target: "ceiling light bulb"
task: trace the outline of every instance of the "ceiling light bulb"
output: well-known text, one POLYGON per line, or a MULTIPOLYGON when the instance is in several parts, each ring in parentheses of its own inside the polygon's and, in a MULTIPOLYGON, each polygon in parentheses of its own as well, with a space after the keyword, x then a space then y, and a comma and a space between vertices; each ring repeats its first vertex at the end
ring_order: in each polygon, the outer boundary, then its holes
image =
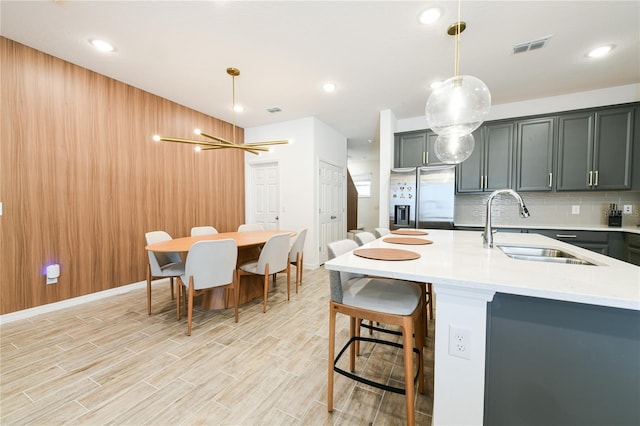
POLYGON ((241 105, 237 104, 233 106, 235 107, 233 108, 235 112, 242 112, 244 111, 244 107, 241 105))
POLYGON ((153 136, 153 140, 156 142, 159 142, 160 140, 160 135, 157 135, 157 134, 153 136))
POLYGON ((328 93, 334 92, 336 88, 336 85, 333 83, 328 82, 330 83, 325 83, 322 88, 323 88, 324 91, 328 93))
POLYGON ((196 146, 194 149, 195 152, 199 152, 201 151, 201 147, 200 146, 196 146))
POLYGON ((431 24, 435 22, 440 18, 441 14, 441 10, 438 8, 430 8, 426 10, 421 14, 419 19, 420 23, 425 24, 431 24))
POLYGON ((294 140, 292 139, 288 139, 288 144, 292 144, 290 145, 294 144, 294 140))
POLYGON ((615 46, 611 45, 605 45, 607 46, 602 46, 594 49, 592 50, 588 53, 588 57, 595 58, 599 58, 605 56, 611 52, 615 46))
POLYGON ((92 39, 90 40, 89 40, 92 46, 99 50, 103 52, 110 52, 114 51, 114 47, 112 45, 105 41, 96 39, 92 39))
POLYGON ((442 80, 439 80, 435 81, 430 84, 430 88, 433 90, 437 89, 439 87, 443 84, 443 82, 442 80))
POLYGON ((201 130, 197 128, 195 129, 194 130, 194 134, 199 135, 201 135, 201 130))

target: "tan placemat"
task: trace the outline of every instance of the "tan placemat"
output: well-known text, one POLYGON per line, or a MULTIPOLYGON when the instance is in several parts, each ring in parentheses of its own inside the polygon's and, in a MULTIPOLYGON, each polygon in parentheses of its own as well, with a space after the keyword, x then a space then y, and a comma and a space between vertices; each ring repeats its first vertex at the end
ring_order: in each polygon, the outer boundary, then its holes
POLYGON ((388 237, 383 239, 384 242, 396 244, 415 245, 424 245, 431 244, 434 242, 426 239, 411 237, 388 237))
POLYGON ((428 235, 428 232, 420 230, 400 229, 396 230, 391 231, 392 234, 401 235, 428 235))
POLYGON ((398 249, 388 248, 367 248, 365 249, 356 249, 353 253, 358 256, 370 259, 379 260, 390 260, 394 261, 401 260, 411 260, 420 258, 420 254, 412 251, 398 249))

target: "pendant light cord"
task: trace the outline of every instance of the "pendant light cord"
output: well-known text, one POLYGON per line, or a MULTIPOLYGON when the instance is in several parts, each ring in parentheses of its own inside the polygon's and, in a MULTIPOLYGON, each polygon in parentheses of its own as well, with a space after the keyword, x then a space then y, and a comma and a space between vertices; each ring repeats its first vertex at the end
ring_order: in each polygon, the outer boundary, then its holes
POLYGON ((458 0, 458 15, 457 26, 455 46, 455 56, 454 71, 454 75, 456 78, 459 74, 459 54, 460 44, 461 22, 461 0, 458 0))
POLYGON ((232 140, 235 145, 236 143, 236 136, 235 115, 235 75, 232 75, 232 123, 233 129, 232 140))

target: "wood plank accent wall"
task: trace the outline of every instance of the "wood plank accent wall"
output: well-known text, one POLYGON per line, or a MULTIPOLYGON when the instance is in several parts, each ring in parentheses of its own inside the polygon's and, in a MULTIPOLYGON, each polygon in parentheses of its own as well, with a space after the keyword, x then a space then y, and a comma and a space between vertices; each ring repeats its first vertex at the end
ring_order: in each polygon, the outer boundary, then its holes
MULTIPOLYGON (((221 232, 235 230, 244 220, 244 154, 236 149, 196 153, 187 145, 151 141, 154 133, 177 137, 191 137, 196 127, 232 140, 232 125, 4 38, 0 36, 1 75, 0 193, 4 213, 0 218, 0 306, 3 314, 117 287, 145 279, 148 260, 144 247, 144 232, 163 229, 175 237, 188 235, 192 226, 213 225, 221 232), (44 267, 53 262, 61 264, 61 275, 57 284, 45 285, 44 267)), ((244 129, 237 129, 238 141, 244 141, 244 129)))

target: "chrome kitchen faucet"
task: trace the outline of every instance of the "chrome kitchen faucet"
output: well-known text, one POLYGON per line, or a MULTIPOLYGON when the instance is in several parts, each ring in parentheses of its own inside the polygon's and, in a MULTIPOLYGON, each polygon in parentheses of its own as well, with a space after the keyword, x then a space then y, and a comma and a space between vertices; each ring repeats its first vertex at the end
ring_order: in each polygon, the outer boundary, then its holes
POLYGON ((527 207, 526 207, 522 198, 516 191, 509 189, 500 189, 502 190, 497 190, 491 193, 487 201, 486 214, 486 219, 484 231, 482 235, 483 247, 488 248, 493 248, 493 232, 491 221, 492 201, 497 195, 504 194, 509 194, 519 202, 520 208, 520 215, 524 218, 529 217, 529 213, 527 207))

